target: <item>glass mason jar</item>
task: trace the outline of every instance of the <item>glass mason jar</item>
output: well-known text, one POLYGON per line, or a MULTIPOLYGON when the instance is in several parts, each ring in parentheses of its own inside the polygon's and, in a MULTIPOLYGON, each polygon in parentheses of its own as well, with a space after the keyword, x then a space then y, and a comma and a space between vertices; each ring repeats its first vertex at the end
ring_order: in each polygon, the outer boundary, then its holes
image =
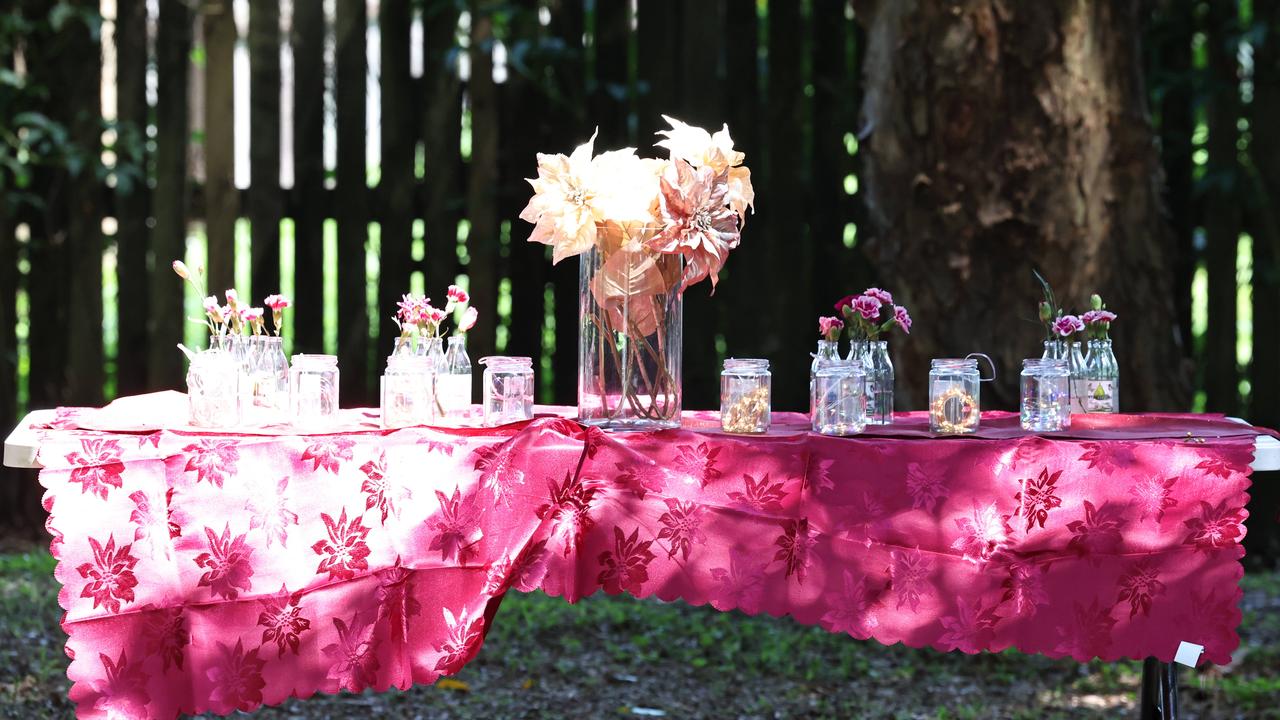
POLYGON ((525 357, 491 356, 480 359, 480 364, 486 367, 483 373, 483 424, 488 427, 529 420, 533 418, 533 401, 534 377, 531 358, 525 357))
POLYGON ((604 222, 596 227, 601 240, 579 258, 580 276, 578 370, 578 421, 608 430, 649 430, 679 427, 681 421, 682 301, 681 279, 684 265, 680 255, 655 253, 644 245, 656 229, 604 222))
POLYGON ((210 349, 192 356, 186 377, 190 424, 195 427, 228 428, 238 425, 241 419, 240 369, 232 355, 224 350, 210 349))
POLYGON ((435 388, 440 412, 437 422, 442 425, 456 425, 467 416, 472 404, 472 363, 466 351, 465 336, 455 335, 448 338, 448 348, 437 371, 435 388))
POLYGON ((1020 425, 1025 430, 1040 432, 1054 432, 1068 428, 1070 424, 1069 390, 1070 374, 1067 361, 1062 359, 1041 359, 1024 359, 1020 380, 1020 425))
POLYGON ((722 430, 731 433, 754 434, 765 433, 769 430, 771 419, 771 376, 767 359, 731 359, 724 360, 721 376, 721 405, 720 409, 722 430))
POLYGON ((878 425, 887 425, 892 423, 894 396, 894 370, 887 348, 887 340, 853 340, 849 360, 861 359, 866 372, 867 384, 867 424, 878 425))
POLYGON ((1091 413, 1119 413, 1119 371, 1117 362, 1112 350, 1112 342, 1108 339, 1090 339, 1088 343, 1088 355, 1082 375, 1081 399, 1084 412, 1091 413))
POLYGON ((332 420, 338 409, 338 387, 339 373, 336 356, 316 354, 295 354, 292 359, 290 371, 290 398, 291 416, 294 423, 299 426, 320 425, 332 420))
POLYGON ((387 366, 381 379, 381 393, 380 404, 383 428, 399 428, 432 423, 434 415, 434 405, 432 401, 431 384, 432 374, 426 357, 406 354, 394 355, 387 358, 387 366))
POLYGON ((932 432, 946 434, 965 434, 977 431, 980 421, 980 382, 994 380, 994 365, 990 358, 980 353, 972 353, 964 358, 932 359, 929 376, 930 428, 932 432), (977 363, 977 357, 985 358, 993 369, 992 378, 981 378, 977 363))
POLYGON ((837 359, 827 362, 821 362, 814 371, 811 398, 811 426, 813 431, 825 435, 842 436, 856 434, 863 431, 867 423, 867 382, 865 365, 859 360, 837 359))

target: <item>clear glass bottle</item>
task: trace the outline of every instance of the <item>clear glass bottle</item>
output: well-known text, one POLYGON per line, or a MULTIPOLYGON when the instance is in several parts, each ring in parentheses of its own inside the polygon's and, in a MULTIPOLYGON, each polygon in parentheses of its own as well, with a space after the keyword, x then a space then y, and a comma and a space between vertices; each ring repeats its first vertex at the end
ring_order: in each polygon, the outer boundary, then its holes
POLYGON ((838 341, 820 339, 818 343, 817 352, 811 355, 812 359, 810 377, 810 406, 809 411, 812 418, 815 409, 814 400, 814 382, 819 369, 822 364, 836 362, 840 360, 838 349, 838 341))
POLYGON ((407 354, 393 355, 387 358, 387 366, 381 379, 381 393, 380 404, 383 428, 398 428, 429 424, 434 416, 431 388, 432 373, 425 357, 407 354))
POLYGON ((281 421, 288 408, 289 380, 289 364, 283 350, 282 337, 262 335, 253 338, 255 348, 252 353, 249 377, 252 384, 252 404, 256 412, 264 422, 281 421))
POLYGON ((467 416, 473 403, 472 384, 472 363, 466 351, 464 335, 453 335, 448 338, 448 347, 436 376, 436 391, 441 413, 438 419, 439 424, 447 426, 456 426, 467 416))
POLYGON ((1085 398, 1087 394, 1087 385, 1085 377, 1087 365, 1087 360, 1082 351, 1082 344, 1078 342, 1070 342, 1070 352, 1068 361, 1071 378, 1070 387, 1070 398, 1071 412, 1082 413, 1088 412, 1085 405, 1085 398))
POLYGON ((210 349, 192 356, 186 377, 190 424, 195 427, 220 428, 229 428, 237 426, 241 419, 240 368, 230 353, 219 349, 210 349))
POLYGON ((929 376, 930 428, 932 432, 944 434, 965 434, 974 432, 978 429, 980 421, 980 382, 994 380, 994 365, 988 356, 978 353, 973 353, 964 358, 932 359, 929 376), (977 363, 977 357, 985 358, 993 368, 992 378, 981 378, 977 363))
POLYGON ((1088 354, 1083 373, 1081 396, 1084 412, 1093 413, 1119 413, 1119 370, 1110 339, 1090 339, 1088 343, 1088 354))
POLYGON ((861 359, 866 370, 867 424, 876 425, 890 425, 893 419, 894 389, 894 369, 887 347, 887 340, 853 340, 849 359, 861 359))
POLYGON ((483 424, 488 427, 529 420, 533 418, 533 400, 534 378, 531 357, 490 356, 481 359, 480 364, 486 367, 483 373, 483 424))
POLYGON ((756 434, 768 432, 771 420, 771 375, 767 359, 725 359, 721 376, 721 404, 720 409, 722 430, 729 433, 756 434))
POLYGON ((811 429, 823 435, 844 436, 863 432, 867 423, 866 368, 860 359, 838 359, 820 362, 814 371, 811 398, 811 429))
POLYGON ((1020 380, 1020 425, 1025 430, 1039 432, 1053 432, 1065 429, 1070 425, 1069 389, 1070 373, 1066 359, 1024 359, 1020 380))
POLYGON ((292 359, 290 371, 290 404, 292 421, 298 426, 321 426, 332 421, 338 410, 338 387, 339 373, 336 356, 315 354, 295 354, 292 359))

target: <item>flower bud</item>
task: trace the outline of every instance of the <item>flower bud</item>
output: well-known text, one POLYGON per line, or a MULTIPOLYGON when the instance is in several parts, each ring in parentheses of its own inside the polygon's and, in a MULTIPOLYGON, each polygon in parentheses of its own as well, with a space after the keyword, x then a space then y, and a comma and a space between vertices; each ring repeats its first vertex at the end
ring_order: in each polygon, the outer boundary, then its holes
POLYGON ((1102 310, 1104 306, 1102 299, 1097 293, 1091 295, 1090 301, 1091 309, 1094 310, 1102 310))
POLYGON ((1038 306, 1039 318, 1042 322, 1047 323, 1052 320, 1052 309, 1047 301, 1041 301, 1038 306))
POLYGON ((179 277, 185 280, 189 278, 189 274, 187 266, 180 260, 175 260, 172 264, 172 268, 179 277))

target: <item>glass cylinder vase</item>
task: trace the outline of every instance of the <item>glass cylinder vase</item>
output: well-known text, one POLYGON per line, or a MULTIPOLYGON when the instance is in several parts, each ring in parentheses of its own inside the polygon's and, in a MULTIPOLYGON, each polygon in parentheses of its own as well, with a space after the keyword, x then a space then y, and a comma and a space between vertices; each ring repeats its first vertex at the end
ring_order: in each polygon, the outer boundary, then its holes
POLYGON ((853 340, 849 360, 861 360, 866 372, 866 401, 867 424, 876 425, 888 425, 892 423, 894 398, 894 369, 887 347, 887 340, 853 340))
POLYGON ((680 255, 655 253, 644 246, 647 231, 640 229, 609 230, 601 226, 602 239, 580 257, 580 302, 578 364, 578 420, 608 430, 651 430, 679 427, 681 414, 682 308, 681 278, 683 267, 680 255))

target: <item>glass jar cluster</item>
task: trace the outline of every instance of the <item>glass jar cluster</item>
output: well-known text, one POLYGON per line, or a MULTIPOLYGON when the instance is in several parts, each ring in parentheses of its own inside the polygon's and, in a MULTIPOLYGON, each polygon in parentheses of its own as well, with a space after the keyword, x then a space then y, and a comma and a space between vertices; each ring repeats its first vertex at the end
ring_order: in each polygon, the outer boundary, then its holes
POLYGON ((464 335, 448 337, 448 349, 444 350, 444 339, 439 337, 416 338, 408 337, 397 338, 394 351, 387 361, 386 370, 381 381, 381 405, 383 427, 394 428, 422 425, 455 426, 463 424, 471 414, 472 400, 472 363, 466 351, 464 335))
POLYGON ((231 427, 241 423, 260 424, 284 421, 289 408, 289 363, 284 353, 280 337, 267 335, 248 336, 227 334, 211 337, 209 350, 192 355, 187 375, 188 397, 191 425, 199 427, 231 427))
POLYGON ((1057 359, 1067 363, 1070 378, 1069 385, 1069 401, 1070 413, 1119 413, 1119 371, 1111 340, 1094 338, 1084 343, 1062 339, 1044 341, 1043 359, 1057 359))
POLYGON ((821 427, 829 428, 827 434, 848 434, 859 432, 867 425, 890 425, 893 420, 895 375, 886 340, 852 340, 847 355, 841 355, 837 340, 820 339, 811 365, 810 386, 810 413, 814 431, 822 432, 821 427), (849 373, 838 368, 843 364, 859 365, 862 385, 856 388, 847 378, 838 382, 834 378, 837 373, 849 373), (863 419, 851 424, 843 419, 833 419, 832 413, 844 414, 852 404, 862 408, 863 419), (819 388, 819 367, 826 368, 822 383, 823 387, 819 388), (834 397, 833 393, 844 392, 844 397, 834 397), (818 396, 825 399, 822 405, 817 400, 818 396))

